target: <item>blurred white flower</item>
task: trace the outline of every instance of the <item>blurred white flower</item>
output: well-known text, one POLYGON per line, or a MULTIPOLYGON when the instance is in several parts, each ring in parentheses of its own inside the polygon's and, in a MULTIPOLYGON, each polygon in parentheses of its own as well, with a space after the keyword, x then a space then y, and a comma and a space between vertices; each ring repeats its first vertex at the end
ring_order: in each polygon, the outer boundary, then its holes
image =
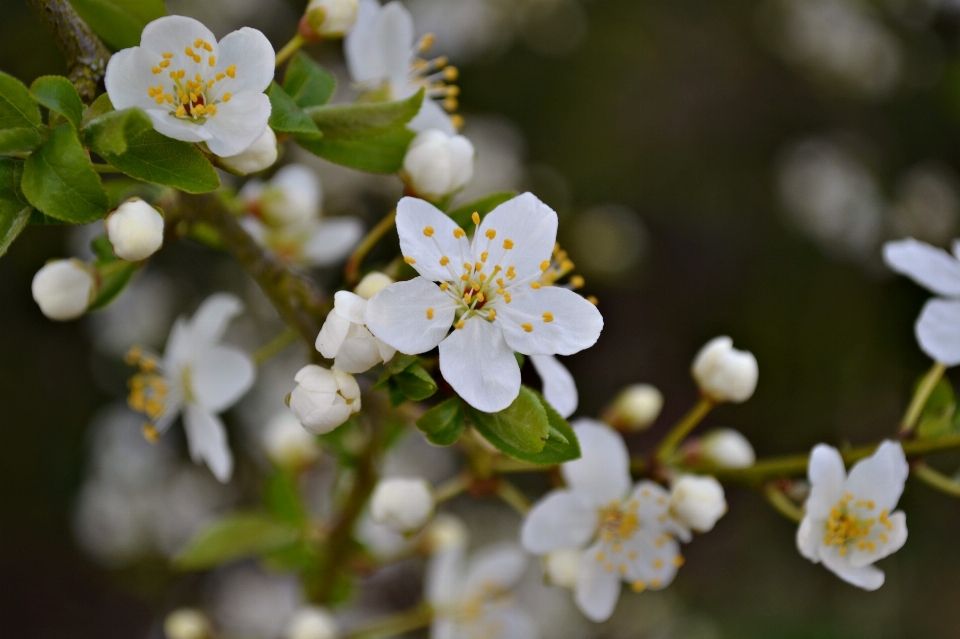
POLYGON ((379 481, 371 497, 371 517, 373 521, 387 526, 399 533, 406 533, 419 529, 428 521, 434 510, 435 504, 432 489, 429 483, 421 478, 390 478, 379 481))
POLYGON ((205 614, 199 610, 187 608, 182 608, 173 611, 165 618, 163 626, 167 639, 206 639, 212 636, 212 629, 209 621, 205 614))
POLYGON ((423 541, 429 554, 435 554, 456 547, 465 547, 468 536, 468 531, 464 523, 458 517, 445 513, 439 513, 425 527, 423 533, 423 541))
MULTIPOLYGON (((673 482, 670 494, 670 511, 677 522, 687 529, 703 533, 710 531, 727 510, 723 487, 713 476, 682 475, 673 482)), ((689 533, 683 533, 682 538, 689 540, 689 533)))
POLYGON ((105 221, 105 227, 115 254, 123 260, 132 261, 139 261, 147 258, 159 249, 163 242, 164 220, 161 214, 151 205, 139 198, 131 198, 123 203, 115 210, 108 215, 105 221))
POLYGON ((77 259, 63 259, 49 262, 36 273, 32 282, 32 296, 45 316, 52 320, 65 321, 75 319, 83 315, 96 296, 97 286, 90 268, 77 259))
POLYGON ((820 563, 847 582, 866 590, 875 590, 884 584, 885 574, 871 564, 901 549, 908 537, 903 511, 890 512, 897 504, 902 493, 909 469, 901 444, 887 440, 869 457, 855 464, 847 475, 842 457, 835 448, 821 444, 814 447, 810 458, 808 475, 811 485, 810 495, 806 502, 805 515, 797 531, 797 547, 803 556, 815 563, 820 563))
POLYGON ((220 158, 220 164, 235 174, 244 175, 264 170, 274 164, 278 157, 277 138, 271 127, 267 126, 262 135, 258 138, 246 149, 238 154, 220 158))
MULTIPOLYGON (((346 372, 355 374, 365 372, 377 364, 391 360, 396 353, 395 349, 383 341, 373 336, 364 324, 364 315, 367 305, 367 298, 348 291, 339 291, 334 295, 335 307, 328 315, 316 339, 315 347, 326 359, 334 359, 336 367, 346 372)), ((364 292, 374 289, 370 285, 364 287, 364 292)))
POLYGON ((625 388, 617 395, 605 416, 611 425, 618 429, 639 431, 644 430, 651 426, 659 416, 663 408, 664 398, 661 392, 654 386, 647 384, 634 384, 625 388))
POLYGON ((545 575, 550 584, 572 590, 576 589, 580 566, 585 551, 575 548, 570 548, 549 553, 544 556, 543 561, 545 575))
POLYGON ((419 133, 410 144, 404 158, 401 176, 411 191, 419 197, 437 201, 455 193, 465 186, 472 179, 475 151, 469 139, 461 135, 451 135, 436 129, 429 129, 419 133))
POLYGON ((310 0, 305 11, 308 23, 317 35, 328 38, 341 37, 351 29, 357 20, 359 5, 359 0, 310 0))
POLYGON ((122 356, 132 343, 158 347, 162 345, 177 312, 174 305, 176 292, 170 280, 157 272, 149 270, 136 276, 125 288, 123 294, 107 306, 87 316, 88 333, 97 348, 103 352, 115 356, 122 356))
POLYGON ((339 629, 335 619, 326 609, 315 606, 304 606, 297 610, 287 626, 283 639, 337 639, 340 635, 339 629))
POLYGON ((707 460, 723 468, 746 468, 752 466, 756 460, 754 450, 749 441, 740 432, 727 428, 720 428, 712 431, 703 437, 700 441, 699 453, 707 460))
POLYGON ((262 433, 262 446, 268 458, 277 466, 294 469, 301 469, 314 463, 321 457, 322 450, 315 436, 304 429, 295 415, 289 411, 283 410, 274 416, 267 424, 262 433))
POLYGON ((315 434, 324 434, 340 426, 361 409, 360 389, 353 376, 336 368, 327 369, 314 365, 307 365, 298 372, 295 378, 296 386, 289 398, 289 407, 304 428, 315 434))
POLYGON ((692 365, 692 374, 698 385, 702 394, 714 402, 730 402, 741 403, 749 399, 754 393, 758 378, 758 365, 756 359, 752 353, 735 349, 731 337, 721 336, 710 341, 699 351, 692 365))

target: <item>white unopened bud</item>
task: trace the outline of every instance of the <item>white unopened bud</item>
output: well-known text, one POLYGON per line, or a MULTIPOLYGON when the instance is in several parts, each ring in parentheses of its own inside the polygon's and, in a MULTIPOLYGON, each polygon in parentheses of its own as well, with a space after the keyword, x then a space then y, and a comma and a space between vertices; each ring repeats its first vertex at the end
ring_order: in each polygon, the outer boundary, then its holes
POLYGON ((164 221, 162 215, 151 205, 139 198, 131 198, 122 204, 106 218, 105 225, 107 233, 115 254, 122 259, 129 261, 139 261, 145 259, 157 251, 163 244, 164 221))
POLYGON ((205 615, 200 610, 185 608, 173 611, 165 618, 163 626, 167 639, 206 639, 212 635, 210 623, 205 615))
POLYGON ((754 450, 749 441, 740 433, 732 429, 720 428, 709 433, 700 440, 700 451, 703 457, 720 467, 729 468, 744 468, 752 466, 756 459, 754 450))
POLYGON ((262 443, 264 451, 270 460, 278 466, 295 469, 303 468, 316 462, 321 457, 321 448, 315 436, 304 429, 295 415, 285 410, 271 418, 262 434, 262 443))
POLYGON ((697 532, 707 532, 713 528, 715 524, 727 511, 723 487, 713 476, 684 475, 677 479, 671 490, 670 507, 673 514, 680 523, 697 532))
POLYGON ((578 549, 566 549, 547 554, 544 558, 543 564, 547 580, 550 584, 570 589, 575 589, 583 551, 578 549))
POLYGON ((418 134, 411 143, 404 159, 402 176, 411 190, 420 197, 439 199, 455 192, 467 184, 473 176, 474 164, 474 147, 468 139, 459 135, 449 135, 439 130, 431 129, 418 134))
POLYGON ((386 274, 375 271, 364 276, 354 290, 354 293, 363 298, 368 300, 381 290, 395 281, 386 274))
POLYGON ((340 633, 336 621, 330 613, 322 608, 314 606, 304 606, 296 611, 288 624, 284 635, 284 639, 336 639, 340 633))
POLYGON ((236 155, 224 157, 220 157, 220 164, 233 173, 243 175, 261 171, 273 165, 278 157, 277 138, 271 127, 267 126, 263 134, 252 143, 247 149, 236 155))
POLYGON ((259 205, 263 218, 269 224, 276 227, 298 227, 317 219, 322 205, 322 193, 319 180, 312 169, 302 164, 291 164, 281 168, 261 191, 259 205))
POLYGON ((400 533, 410 532, 423 526, 432 514, 434 507, 434 499, 430 485, 423 478, 405 479, 400 477, 380 480, 374 491, 371 500, 371 518, 376 522, 387 526, 400 533))
POLYGON ((85 313, 96 294, 96 283, 90 270, 81 261, 74 259, 65 259, 49 262, 36 273, 32 282, 32 294, 44 315, 50 319, 61 321, 76 319, 85 313))
POLYGON ((753 353, 734 349, 732 339, 726 336, 721 336, 710 341, 702 348, 696 357, 692 367, 692 374, 704 395, 715 402, 744 402, 752 396, 756 387, 758 376, 758 365, 753 353))
POLYGON ((358 14, 359 0, 311 0, 308 5, 306 11, 307 20, 311 28, 319 35, 325 37, 341 37, 355 24, 358 14))
POLYGON ((304 428, 313 433, 320 434, 328 433, 344 423, 361 408, 360 389, 353 376, 334 367, 330 370, 314 365, 307 365, 299 371, 295 377, 297 385, 287 400, 289 407, 304 428))
POLYGON ((638 384, 629 386, 621 391, 615 399, 607 415, 612 426, 625 430, 644 430, 653 424, 660 415, 664 402, 664 398, 661 392, 652 385, 644 384, 638 384))
POLYGON ((440 513, 425 527, 422 539, 425 545, 425 552, 433 554, 456 547, 465 547, 468 540, 468 531, 465 524, 458 517, 444 513, 440 513))

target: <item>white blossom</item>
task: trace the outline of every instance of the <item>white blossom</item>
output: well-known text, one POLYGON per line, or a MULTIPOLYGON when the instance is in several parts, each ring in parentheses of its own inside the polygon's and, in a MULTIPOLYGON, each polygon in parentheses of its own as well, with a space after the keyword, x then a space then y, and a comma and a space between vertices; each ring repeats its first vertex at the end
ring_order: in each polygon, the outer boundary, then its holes
POLYGON ((909 277, 939 297, 927 301, 915 325, 916 336, 923 351, 933 359, 948 366, 960 365, 960 239, 953 242, 953 255, 922 242, 909 238, 900 241, 887 243, 884 247, 883 254, 886 264, 895 271, 909 277))
POLYGON ((436 129, 430 129, 419 133, 410 144, 404 158, 401 176, 413 193, 426 199, 439 200, 460 190, 469 182, 473 175, 475 151, 470 141, 462 135, 451 135, 436 129))
POLYGON ((659 416, 663 408, 664 398, 661 392, 654 386, 647 384, 635 384, 625 388, 617 395, 610 409, 609 420, 613 426, 626 430, 644 430, 653 424, 659 416))
POLYGON ((317 35, 328 38, 335 37, 341 37, 351 29, 357 20, 359 5, 359 0, 310 0, 305 12, 308 22, 317 35))
POLYGON ((847 582, 866 590, 875 590, 884 584, 885 574, 871 564, 901 549, 907 538, 906 517, 902 511, 890 512, 897 506, 910 470, 900 443, 886 441, 869 457, 855 464, 847 475, 841 455, 835 448, 822 444, 815 446, 810 457, 808 475, 811 486, 804 517, 797 531, 797 547, 803 556, 815 563, 820 563, 847 582))
POLYGON ((326 359, 335 359, 335 366, 344 371, 355 374, 365 372, 377 364, 391 360, 397 351, 385 342, 373 336, 366 326, 364 317, 368 301, 358 294, 347 291, 339 291, 334 295, 335 307, 328 315, 318 335, 315 347, 326 359))
POLYGON ((723 487, 713 476, 682 475, 673 483, 670 495, 670 510, 677 522, 686 528, 703 533, 710 531, 727 510, 723 487))
POLYGON ((554 355, 530 355, 529 358, 542 383, 542 394, 549 404, 564 418, 570 417, 576 410, 578 405, 578 392, 574 378, 567 368, 554 355))
POLYGON ((188 608, 183 608, 172 611, 165 619, 163 626, 167 639, 206 639, 212 636, 212 630, 208 618, 199 610, 188 608))
POLYGON ((424 528, 422 539, 428 553, 433 554, 458 546, 464 546, 467 542, 468 532, 464 523, 456 516, 444 513, 439 513, 424 528))
POLYGON ((218 42, 210 30, 196 20, 183 16, 165 16, 148 23, 142 33, 140 46, 121 50, 110 57, 104 81, 111 101, 116 110, 140 107, 149 115, 156 130, 166 136, 183 141, 205 143, 211 152, 221 157, 237 155, 249 147, 264 133, 272 109, 269 100, 263 92, 273 80, 275 55, 272 45, 260 31, 247 27, 231 33, 218 42))
POLYGON ((366 300, 368 300, 381 290, 394 282, 393 278, 379 271, 373 271, 364 276, 354 289, 354 293, 366 300))
POLYGON ((90 269, 77 259, 63 259, 49 262, 36 273, 32 282, 32 296, 45 316, 52 320, 65 321, 75 319, 83 315, 95 298, 97 290, 96 282, 90 269))
POLYGON ((756 387, 758 376, 758 367, 756 359, 751 352, 734 349, 732 339, 726 336, 721 336, 710 341, 699 351, 692 366, 692 373, 704 395, 715 402, 744 402, 752 396, 756 387))
POLYGON ((251 358, 242 351, 219 343, 230 321, 243 311, 242 303, 234 295, 219 293, 208 297, 190 320, 181 317, 173 325, 162 360, 153 356, 136 347, 128 353, 128 363, 139 365, 141 371, 131 379, 130 407, 146 414, 151 421, 143 429, 148 439, 155 440, 168 429, 178 415, 182 414, 191 456, 195 463, 205 462, 219 481, 226 483, 232 474, 233 458, 227 442, 225 427, 217 415, 236 403, 253 385, 256 370, 251 358))
POLYGON ((159 249, 163 242, 164 220, 161 214, 151 205, 139 198, 131 198, 123 203, 106 217, 105 224, 107 233, 115 254, 122 259, 129 261, 139 261, 147 258, 159 249))
POLYGON ((289 397, 289 407, 300 422, 310 433, 321 434, 329 432, 341 425, 361 409, 360 389, 353 376, 334 367, 330 370, 314 365, 307 365, 299 371, 295 377, 296 387, 289 397))
POLYGON ((682 561, 675 535, 686 532, 670 515, 669 495, 663 487, 651 481, 642 481, 631 487, 628 452, 622 438, 608 426, 592 420, 578 420, 574 427, 581 448, 582 458, 560 465, 567 488, 552 491, 534 505, 524 521, 521 531, 521 543, 526 551, 540 555, 571 549, 585 550, 579 564, 574 590, 575 602, 582 612, 593 621, 602 621, 610 617, 619 597, 622 581, 629 583, 635 591, 664 588, 671 583, 682 561))
POLYGON ((322 453, 321 448, 315 436, 304 429, 297 418, 288 411, 284 410, 273 417, 267 424, 262 433, 262 446, 268 458, 275 464, 282 467, 297 469, 311 465, 319 459, 322 453))
POLYGON ((371 497, 371 517, 374 522, 385 525, 397 532, 405 533, 420 529, 432 515, 435 505, 432 490, 428 482, 421 478, 391 478, 381 480, 377 485, 371 497))
POLYGON ((335 619, 326 609, 315 606, 303 606, 297 610, 288 624, 283 639, 337 639, 340 635, 339 627, 335 619))
POLYGON ((261 171, 273 165, 278 157, 277 138, 271 127, 267 126, 262 135, 255 140, 248 148, 238 154, 220 158, 220 164, 233 173, 243 175, 261 171))
POLYGON ((749 441, 740 432, 727 428, 720 428, 712 431, 703 437, 700 442, 700 454, 707 460, 723 468, 746 468, 752 466, 756 459, 754 450, 749 441))
POLYGON ((366 325, 374 335, 402 353, 416 355, 439 346, 440 369, 444 378, 463 399, 481 411, 494 412, 507 408, 520 393, 520 369, 513 351, 528 355, 570 355, 596 343, 604 321, 595 306, 566 287, 541 285, 540 278, 550 268, 557 227, 557 214, 529 192, 500 205, 481 222, 476 215, 477 229, 472 241, 449 217, 424 200, 406 197, 398 203, 397 223, 403 257, 421 276, 388 286, 369 301, 364 316, 366 325))
POLYGON ((414 25, 409 11, 397 0, 381 6, 378 0, 361 0, 356 23, 346 36, 344 42, 344 51, 350 76, 361 88, 386 100, 398 100, 410 97, 424 87, 427 91, 420 111, 408 125, 414 131, 438 129, 452 136, 457 130, 453 119, 446 112, 456 110, 457 87, 448 85, 457 78, 457 69, 447 66, 447 59, 442 57, 427 61, 418 57, 431 47, 432 37, 426 36, 418 42, 414 41, 414 25))
POLYGON ((569 548, 549 553, 543 557, 543 563, 545 575, 550 584, 573 590, 576 586, 580 567, 584 552, 576 548, 569 548))

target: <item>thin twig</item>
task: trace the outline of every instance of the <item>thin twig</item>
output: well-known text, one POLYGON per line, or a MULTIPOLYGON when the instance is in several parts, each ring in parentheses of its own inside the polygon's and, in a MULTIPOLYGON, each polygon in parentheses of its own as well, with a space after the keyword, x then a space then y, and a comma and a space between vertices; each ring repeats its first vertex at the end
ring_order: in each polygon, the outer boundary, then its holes
POLYGON ((948 495, 955 497, 960 497, 960 483, 952 478, 938 471, 924 463, 920 463, 913 468, 912 472, 915 477, 927 485, 948 495))
POLYGON ((276 55, 275 66, 278 67, 284 62, 298 51, 306 42, 306 41, 299 33, 294 35, 291 39, 276 55))
POLYGON ((772 482, 764 487, 764 494, 767 500, 776 511, 788 519, 796 523, 800 523, 803 518, 803 512, 782 490, 775 482, 772 482))
POLYGON ((357 284, 359 280, 359 269, 365 257, 386 233, 394 226, 396 218, 396 210, 393 210, 386 216, 372 229, 368 233, 354 251, 350 257, 344 269, 344 276, 349 286, 353 286, 357 284))
POLYGON ((530 509, 531 505, 529 501, 513 484, 505 480, 501 479, 498 483, 496 491, 498 496, 509 506, 522 516, 526 515, 530 509))
POLYGON ((280 353, 297 340, 299 334, 293 328, 287 327, 266 344, 258 349, 252 356, 254 363, 259 366, 280 353))
POLYGON ((899 432, 902 437, 910 434, 918 421, 924 407, 937 384, 945 372, 947 366, 936 361, 924 377, 919 385, 901 422, 899 432))
POLYGON ((656 459, 661 464, 665 464, 678 447, 689 434, 716 405, 713 401, 705 397, 701 397, 691 410, 675 425, 659 445, 656 454, 656 459))

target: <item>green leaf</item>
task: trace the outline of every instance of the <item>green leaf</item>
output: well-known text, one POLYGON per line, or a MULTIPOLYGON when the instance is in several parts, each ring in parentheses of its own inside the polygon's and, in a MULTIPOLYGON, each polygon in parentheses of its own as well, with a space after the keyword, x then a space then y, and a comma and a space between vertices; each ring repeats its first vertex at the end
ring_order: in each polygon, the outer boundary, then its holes
POLYGON ((383 390, 387 389, 389 380, 393 376, 402 372, 419 361, 417 356, 397 353, 390 361, 386 363, 379 379, 373 387, 374 390, 383 390))
POLYGON ((507 409, 494 413, 486 413, 465 405, 468 414, 475 427, 494 445, 507 454, 524 460, 542 451, 548 438, 550 424, 545 410, 535 393, 527 387, 521 387, 518 397, 507 409))
POLYGON ((423 432, 429 442, 439 446, 449 446, 456 442, 460 437, 465 427, 465 419, 459 398, 451 398, 435 406, 422 415, 416 422, 417 428, 423 432))
POLYGON ((53 129, 50 136, 25 162, 21 185, 23 193, 32 205, 50 217, 77 224, 92 222, 103 217, 107 211, 108 201, 100 180, 79 140, 76 129, 70 123, 64 123, 53 129))
POLYGON ((41 76, 32 83, 30 93, 36 101, 52 111, 60 114, 75 127, 79 128, 84 109, 81 99, 73 84, 67 78, 60 76, 41 76))
POLYGON ((269 125, 275 132, 301 136, 307 138, 319 138, 321 134, 314 122, 279 85, 274 81, 266 91, 271 103, 271 113, 269 121, 269 125))
POLYGON ((0 256, 4 255, 12 243, 27 225, 29 221, 32 208, 22 195, 20 191, 20 181, 23 169, 23 162, 7 158, 0 158, 0 256))
POLYGON ((300 51, 291 61, 287 67, 283 83, 283 88, 299 107, 304 108, 326 105, 334 95, 336 88, 336 77, 300 51))
POLYGON ((296 142, 305 149, 332 162, 353 168, 378 173, 394 173, 400 169, 408 146, 415 134, 405 126, 419 111, 423 96, 422 90, 410 98, 398 102, 368 103, 312 107, 306 110, 323 134, 318 140, 296 136, 296 142))
POLYGON ((300 535, 298 530, 262 515, 251 513, 236 513, 227 516, 211 524, 201 531, 173 561, 176 568, 189 571, 204 570, 245 557, 258 556, 275 551, 296 541, 300 535))
POLYGON ((573 428, 545 399, 538 391, 530 390, 537 396, 545 410, 549 424, 549 438, 545 444, 543 450, 535 456, 526 460, 534 463, 546 465, 561 463, 579 458, 581 454, 579 443, 573 428))
POLYGON ((85 110, 81 119, 80 129, 85 128, 90 122, 104 114, 114 110, 108 94, 103 93, 94 100, 85 110))
POLYGON ((30 214, 29 224, 33 225, 68 225, 69 223, 48 216, 33 208, 30 214))
POLYGON ((109 238, 105 233, 94 238, 90 243, 90 247, 93 253, 96 257, 99 264, 105 264, 117 261, 120 259, 114 254, 112 245, 109 238))
POLYGON ((302 503, 294 474, 281 470, 277 470, 266 479, 263 497, 265 506, 270 514, 278 521, 295 526, 299 526, 307 522, 307 516, 302 503))
POLYGON ((507 191, 493 193, 463 205, 449 212, 448 214, 462 229, 473 224, 471 215, 476 211, 482 220, 485 216, 499 205, 516 197, 517 193, 514 191, 507 191))
POLYGON ((141 108, 132 108, 119 111, 109 111, 89 122, 83 129, 84 141, 101 156, 123 154, 128 150, 128 139, 136 139, 140 134, 153 129, 153 124, 148 115, 141 108))
POLYGON ((419 401, 429 398, 437 391, 437 385, 428 372, 420 365, 418 357, 398 353, 386 366, 378 381, 374 386, 374 390, 387 390, 390 396, 391 403, 396 406, 406 400, 419 401))
POLYGON ((22 128, 0 129, 0 155, 4 155, 23 154, 31 152, 39 146, 42 141, 40 130, 33 128, 20 127, 22 128))
POLYGON ((69 0, 77 13, 105 43, 115 50, 136 46, 140 43, 141 33, 146 24, 167 14, 162 0, 69 0))
POLYGON ((920 437, 926 439, 934 439, 953 434, 959 431, 957 422, 960 415, 956 414, 956 398, 950 382, 945 378, 941 378, 932 391, 922 411, 917 428, 917 432, 920 437))
POLYGON ((126 138, 127 150, 120 154, 115 154, 93 148, 103 159, 116 168, 131 177, 148 182, 176 188, 189 193, 202 193, 216 190, 220 185, 219 178, 214 168, 203 154, 195 145, 169 138, 151 129, 126 138))
POLYGON ((38 128, 42 125, 42 121, 39 109, 26 86, 16 78, 0 71, 0 129, 25 128, 38 128))

